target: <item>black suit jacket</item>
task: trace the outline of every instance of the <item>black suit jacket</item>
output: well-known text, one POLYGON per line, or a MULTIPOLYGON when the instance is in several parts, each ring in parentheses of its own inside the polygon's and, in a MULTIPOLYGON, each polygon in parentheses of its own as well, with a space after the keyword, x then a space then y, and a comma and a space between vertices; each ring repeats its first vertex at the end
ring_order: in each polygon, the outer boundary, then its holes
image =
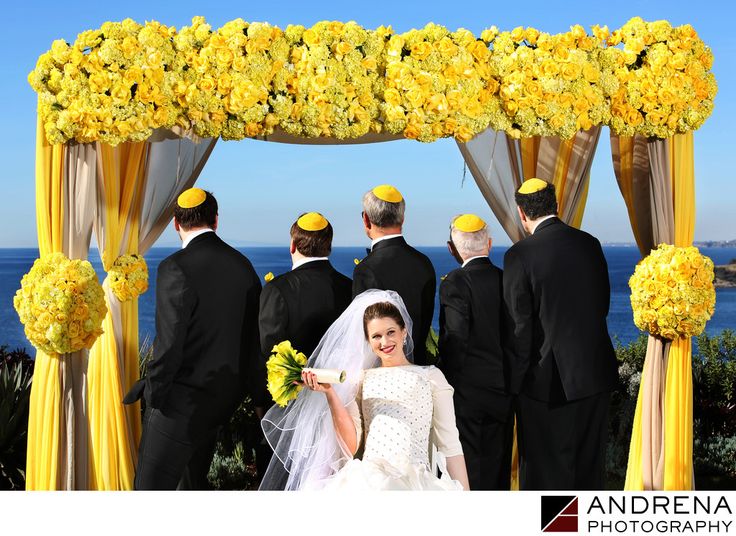
POLYGON ((407 244, 403 237, 396 237, 377 242, 369 254, 355 267, 353 275, 353 297, 368 289, 394 290, 401 296, 412 319, 413 325, 411 336, 414 344, 413 362, 418 365, 426 365, 426 340, 431 324, 434 308, 434 299, 436 288, 436 275, 430 260, 426 256, 407 244))
POLYGON ((579 399, 615 389, 617 375, 617 362, 606 324, 610 298, 610 288, 606 261, 599 242, 595 237, 565 224, 556 217, 541 222, 532 235, 518 242, 506 252, 504 260, 504 297, 515 325, 514 354, 511 385, 513 394, 522 391, 533 399, 552 402, 579 399))
POLYGON ((275 278, 264 287, 260 300, 259 325, 261 354, 267 360, 274 345, 285 340, 291 341, 293 347, 309 357, 328 328, 351 302, 351 280, 334 269, 328 260, 310 261, 275 278))
MULTIPOLYGON (((156 285, 156 336, 153 347, 153 357, 146 370, 144 397, 148 407, 178 413, 194 433, 202 428, 226 422, 249 390, 257 405, 264 403, 260 398, 266 376, 259 377, 259 354, 257 322, 259 296, 261 289, 260 281, 248 259, 223 241, 213 231, 194 237, 187 246, 168 257, 159 264, 156 285)), ((135 398, 135 387, 126 399, 135 398)))
POLYGON ((509 337, 506 331, 510 329, 510 323, 503 299, 502 271, 487 258, 472 259, 465 266, 450 272, 440 284, 440 326, 439 343, 440 367, 455 390, 455 405, 457 413, 489 414, 497 420, 505 422, 509 415, 511 398, 507 392, 509 365, 507 351, 503 348, 509 337))

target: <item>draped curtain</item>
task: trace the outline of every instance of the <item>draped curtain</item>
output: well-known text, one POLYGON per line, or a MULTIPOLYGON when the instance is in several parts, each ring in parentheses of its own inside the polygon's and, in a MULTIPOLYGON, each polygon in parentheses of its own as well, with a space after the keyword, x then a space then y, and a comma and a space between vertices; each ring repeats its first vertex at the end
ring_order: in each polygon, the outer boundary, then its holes
MULTIPOLYGON (((36 179, 36 210, 40 256, 61 251, 71 258, 87 258, 93 226, 97 238, 104 269, 109 270, 117 257, 125 253, 145 253, 161 234, 171 219, 177 194, 193 185, 212 151, 216 140, 200 139, 180 131, 156 131, 147 142, 122 144, 115 148, 100 144, 47 144, 40 118, 37 129, 36 179)), ((140 436, 140 406, 122 406, 122 396, 138 377, 138 300, 120 303, 104 284, 109 313, 103 323, 104 333, 91 349, 56 357, 38 351, 30 400, 26 485, 28 490, 87 489, 132 489, 137 446, 140 436)))
MULTIPOLYGON (((134 253, 143 255, 161 234, 173 215, 174 203, 179 193, 193 185, 215 145, 216 141, 184 138, 170 131, 158 131, 145 142, 124 143, 114 147, 98 143, 98 179, 97 218, 94 227, 104 268, 107 272, 120 255, 134 253)), ((138 445, 141 433, 140 404, 123 406, 122 398, 139 376, 138 299, 120 303, 105 283, 106 298, 110 312, 103 323, 104 333, 91 349, 88 379, 90 418, 92 489, 117 490, 132 489, 138 445)))
MULTIPOLYGON (((29 410, 26 485, 27 490, 56 490, 85 489, 88 483, 87 464, 86 375, 88 352, 85 350, 59 356, 51 356, 37 350, 29 410)), ((95 181, 94 152, 86 145, 50 145, 46 141, 40 118, 37 127, 36 154, 36 206, 39 252, 41 256, 60 251, 73 259, 87 259, 94 214, 94 195, 95 181)))
POLYGON ((487 129, 465 144, 457 143, 460 151, 483 196, 501 225, 512 241, 516 242, 526 235, 516 213, 515 192, 524 180, 536 177, 555 184, 560 218, 568 224, 579 228, 581 224, 587 195, 592 163, 600 133, 600 127, 594 127, 589 130, 579 132, 568 141, 555 137, 537 137, 518 140, 510 137, 505 133, 487 129))
MULTIPOLYGON (((625 490, 688 490, 693 488, 692 449, 692 399, 691 342, 689 338, 670 341, 649 335, 632 432, 625 490)), ((634 236, 643 257, 660 243, 688 246, 693 244, 695 210, 693 136, 691 132, 666 139, 648 139, 641 136, 625 137, 611 136, 612 155, 616 177, 628 211, 634 236)))

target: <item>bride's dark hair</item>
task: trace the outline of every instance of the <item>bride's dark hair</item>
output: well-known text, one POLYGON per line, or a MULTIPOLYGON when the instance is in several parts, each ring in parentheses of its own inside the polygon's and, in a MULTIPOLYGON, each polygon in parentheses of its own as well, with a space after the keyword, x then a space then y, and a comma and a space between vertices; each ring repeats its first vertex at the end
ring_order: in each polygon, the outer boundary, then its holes
POLYGON ((403 329, 405 328, 405 323, 399 310, 396 306, 389 302, 377 302, 367 307, 363 316, 363 326, 366 339, 368 338, 367 325, 371 320, 382 318, 390 318, 393 320, 403 329))

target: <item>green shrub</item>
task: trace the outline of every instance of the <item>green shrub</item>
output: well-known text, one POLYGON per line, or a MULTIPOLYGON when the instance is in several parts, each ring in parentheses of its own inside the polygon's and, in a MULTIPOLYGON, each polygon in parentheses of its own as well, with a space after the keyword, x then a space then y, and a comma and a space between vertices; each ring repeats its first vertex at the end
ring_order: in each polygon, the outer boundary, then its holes
POLYGON ((9 490, 25 488, 25 474, 29 405, 34 363, 25 351, 19 349, 8 353, 6 346, 0 346, 0 489, 9 490))

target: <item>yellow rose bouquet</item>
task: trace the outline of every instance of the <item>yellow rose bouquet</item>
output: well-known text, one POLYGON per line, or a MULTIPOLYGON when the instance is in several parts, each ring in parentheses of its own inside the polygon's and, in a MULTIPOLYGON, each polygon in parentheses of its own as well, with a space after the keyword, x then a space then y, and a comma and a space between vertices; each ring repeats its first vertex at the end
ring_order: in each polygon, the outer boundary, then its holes
POLYGON ((712 315, 715 307, 714 270, 712 259, 702 255, 696 247, 677 247, 666 244, 661 244, 639 263, 628 283, 631 289, 631 302, 636 326, 654 335, 668 339, 683 338, 699 335, 712 315))
POLYGON ((117 258, 108 273, 108 283, 114 295, 122 302, 131 300, 137 297, 148 289, 148 269, 144 258, 136 254, 126 254, 117 258))
POLYGON ((90 347, 102 332, 102 321, 107 313, 104 292, 90 263, 82 260, 71 260, 61 253, 55 253, 36 260, 30 271, 23 276, 20 289, 15 293, 14 306, 24 327, 26 336, 35 347, 49 354, 66 354, 90 347))

